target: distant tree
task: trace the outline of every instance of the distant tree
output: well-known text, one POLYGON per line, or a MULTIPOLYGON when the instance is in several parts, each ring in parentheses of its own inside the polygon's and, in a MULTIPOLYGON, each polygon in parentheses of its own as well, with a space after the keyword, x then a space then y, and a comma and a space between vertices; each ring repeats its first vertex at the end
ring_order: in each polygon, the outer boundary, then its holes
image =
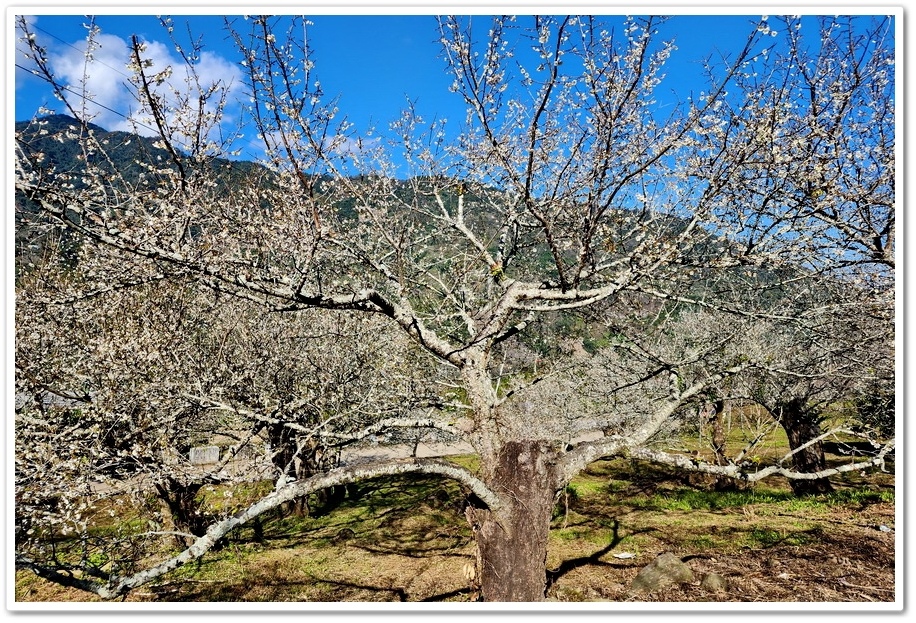
MULTIPOLYGON (((198 368, 194 341, 177 337, 200 331, 208 324, 202 308, 195 304, 193 291, 160 282, 127 290, 96 288, 87 292, 73 270, 44 264, 21 277, 17 290, 16 388, 17 392, 16 440, 17 540, 23 552, 41 550, 48 531, 88 535, 99 505, 123 493, 138 507, 146 506, 150 491, 156 492, 144 522, 144 529, 188 543, 205 532, 210 519, 201 513, 198 495, 205 486, 221 482, 218 471, 190 465, 187 452, 219 429, 219 422, 185 398, 194 382, 206 386, 215 376, 198 368)), ((83 552, 100 566, 110 561, 138 555, 141 540, 119 535, 107 542, 89 538, 83 552)))
MULTIPOLYGON (((555 495, 582 469, 597 458, 626 455, 751 482, 772 474, 807 480, 880 463, 889 446, 873 459, 807 475, 780 465, 746 471, 738 464, 714 465, 652 447, 683 407, 723 380, 766 365, 752 353, 734 358, 708 331, 697 341, 676 324, 683 312, 705 309, 720 319, 767 319, 788 331, 825 306, 846 304, 803 294, 805 287, 838 280, 866 295, 893 290, 893 252, 893 45, 891 19, 825 18, 807 48, 798 37, 808 29, 799 18, 763 19, 754 24, 744 47, 708 68, 709 85, 689 100, 672 102, 664 93, 664 65, 676 47, 658 39, 659 17, 626 18, 615 28, 599 17, 529 17, 439 18, 444 61, 468 113, 454 139, 444 119, 427 124, 409 108, 381 140, 363 141, 320 88, 302 20, 283 17, 228 21, 244 60, 252 117, 265 147, 264 170, 226 188, 210 164, 229 147, 217 139, 226 86, 193 72, 194 50, 186 54, 193 97, 180 97, 134 40, 132 69, 139 121, 154 129, 169 158, 147 164, 143 180, 113 179, 110 171, 88 159, 78 187, 20 142, 16 154, 16 188, 47 216, 81 235, 85 248, 118 257, 125 266, 166 267, 206 289, 288 314, 314 309, 355 312, 398 329, 438 363, 427 367, 428 380, 443 387, 440 415, 413 424, 442 428, 471 443, 481 462, 477 473, 442 460, 390 460, 332 469, 277 488, 257 503, 216 523, 182 553, 135 573, 112 574, 104 580, 66 577, 47 560, 16 559, 39 572, 111 599, 201 556, 229 531, 271 509, 326 487, 391 473, 422 472, 453 478, 469 489, 468 521, 474 527, 482 598, 497 601, 536 601, 545 598, 547 541, 555 495), (545 350, 547 361, 529 358, 520 346, 540 319, 576 314, 592 326, 592 311, 626 321, 607 329, 601 363, 612 395, 573 407, 536 394, 567 362, 590 352, 545 350), (602 437, 577 440, 592 413, 608 413, 602 437), (395 176, 394 150, 408 163, 408 177, 395 176), (525 385, 538 397, 525 402, 525 385)), ((18 25, 30 63, 69 101, 23 19, 18 25)), ((83 117, 72 136, 86 153, 106 152, 83 117)), ((118 280, 118 272, 105 271, 98 281, 118 280)))
MULTIPOLYGON (((82 253, 76 267, 54 259, 50 246, 45 248, 49 259, 21 275, 17 289, 17 395, 16 444, 17 526, 22 552, 40 546, 43 533, 60 528, 90 532, 100 505, 118 494, 126 494, 143 510, 151 490, 164 508, 155 503, 143 517, 157 528, 123 536, 131 556, 137 555, 138 542, 172 535, 185 545, 204 535, 213 517, 203 512, 203 494, 217 484, 231 485, 254 474, 283 481, 301 479, 339 466, 341 449, 356 440, 348 434, 380 421, 396 423, 399 417, 414 413, 428 397, 410 377, 410 345, 400 334, 386 335, 383 329, 341 313, 320 315, 307 311, 269 318, 263 307, 198 288, 175 275, 128 273, 112 262, 115 258, 82 253), (215 437, 222 440, 220 460, 211 465, 195 465, 188 457, 193 446, 210 445, 215 437), (118 283, 102 284, 96 275, 118 273, 118 283), (400 352, 393 362, 386 357, 400 352)), ((335 501, 330 488, 314 494, 321 505, 335 501)), ((104 561, 116 556, 109 545, 104 561)))
MULTIPOLYGON (((800 473, 818 473, 827 468, 823 442, 836 439, 836 434, 842 432, 844 438, 861 434, 850 420, 850 408, 863 393, 893 374, 893 357, 888 351, 888 340, 893 334, 893 327, 886 316, 882 319, 866 310, 869 304, 859 298, 860 291, 856 290, 848 300, 838 292, 806 294, 811 298, 829 304, 811 308, 805 317, 787 328, 766 319, 756 319, 754 330, 735 335, 730 347, 731 352, 742 353, 755 362, 753 367, 718 391, 719 396, 741 401, 752 401, 765 409, 785 431, 792 452, 784 458, 800 473), (828 418, 834 420, 828 428, 823 428, 828 418)), ((812 479, 792 479, 789 484, 798 495, 826 493, 833 490, 828 477, 812 479)), ((873 430, 864 435, 875 440, 892 436, 873 430)), ((887 302, 872 302, 883 308, 887 302)))
POLYGON ((895 404, 895 394, 893 383, 885 379, 880 379, 860 390, 855 399, 856 415, 861 426, 867 431, 874 431, 875 436, 884 437, 892 437, 895 432, 896 419, 895 404))

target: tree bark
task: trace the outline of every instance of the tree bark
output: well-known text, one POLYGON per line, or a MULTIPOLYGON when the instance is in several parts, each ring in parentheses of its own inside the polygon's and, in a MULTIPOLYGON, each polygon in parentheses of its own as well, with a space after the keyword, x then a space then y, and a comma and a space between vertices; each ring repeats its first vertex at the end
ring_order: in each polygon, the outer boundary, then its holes
MULTIPOLYGON (((197 497, 204 483, 200 481, 193 481, 189 483, 183 483, 169 475, 154 485, 159 499, 165 503, 168 508, 174 529, 180 532, 188 533, 197 537, 203 536, 213 518, 201 513, 202 503, 197 497)), ((176 542, 181 547, 188 547, 193 543, 194 539, 188 536, 176 536, 176 542)))
MULTIPOLYGON (((271 447, 276 448, 270 460, 282 475, 289 473, 295 480, 303 480, 339 467, 339 452, 323 447, 315 441, 301 448, 296 431, 282 424, 269 424, 266 430, 271 447)), ((284 506, 284 513, 305 516, 326 514, 338 506, 346 496, 346 487, 342 485, 319 490, 312 494, 312 505, 307 495, 291 501, 284 506)))
MULTIPOLYGON (((816 411, 808 409, 803 399, 795 398, 780 405, 777 411, 780 423, 786 432, 790 447, 794 451, 821 435, 818 415, 816 411)), ((793 466, 796 471, 809 473, 826 470, 826 462, 822 443, 818 441, 793 453, 793 466)), ((834 490, 828 478, 808 479, 790 479, 790 485, 795 495, 804 495, 830 493, 834 490)))
POLYGON ((549 528, 557 485, 555 457, 549 445, 543 441, 509 441, 499 449, 489 476, 485 477, 487 484, 505 500, 506 506, 498 512, 476 507, 469 507, 466 514, 474 530, 478 549, 477 573, 482 601, 521 602, 543 601, 546 590, 546 562, 549 528))
MULTIPOLYGON (((711 427, 711 441, 714 454, 714 465, 723 466, 730 464, 727 453, 727 439, 723 424, 726 403, 724 399, 718 398, 712 404, 712 412, 708 422, 711 427)), ((747 484, 724 475, 716 475, 713 485, 714 490, 722 492, 743 490, 747 484)))
POLYGON ((723 426, 723 418, 725 407, 725 401, 722 399, 716 399, 712 405, 713 411, 710 420, 712 427, 712 436, 711 440, 715 457, 715 465, 724 465, 728 464, 728 460, 726 448, 726 438, 723 426))

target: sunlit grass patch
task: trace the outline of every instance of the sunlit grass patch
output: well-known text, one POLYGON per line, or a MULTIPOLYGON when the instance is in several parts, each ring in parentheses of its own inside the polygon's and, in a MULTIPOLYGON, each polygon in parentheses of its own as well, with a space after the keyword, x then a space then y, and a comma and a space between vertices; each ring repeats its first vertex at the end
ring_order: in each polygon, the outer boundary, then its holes
POLYGON ((788 530, 784 528, 774 528, 758 527, 747 533, 746 539, 749 546, 766 548, 773 547, 780 545, 795 546, 804 546, 816 541, 821 534, 821 530, 816 527, 809 530, 788 530))
POLYGON ((643 510, 694 511, 713 511, 729 509, 739 509, 750 504, 773 504, 782 503, 793 499, 792 492, 764 489, 758 489, 743 491, 712 491, 702 490, 685 487, 680 487, 675 489, 647 496, 641 496, 629 500, 629 506, 643 510))
MULTIPOLYGON (((461 569, 476 558, 473 533, 463 512, 467 494, 459 485, 433 477, 408 475, 361 482, 349 489, 345 497, 326 513, 309 515, 280 508, 262 517, 259 534, 250 523, 232 532, 217 550, 130 595, 130 601, 327 601, 468 600, 473 593, 461 569)), ((780 478, 740 491, 718 491, 685 480, 671 470, 626 459, 596 462, 576 477, 558 497, 549 537, 547 569, 563 571, 555 592, 563 599, 620 597, 633 573, 663 551, 720 560, 767 556, 787 557, 786 548, 811 548, 817 552, 846 546, 836 533, 891 522, 894 489, 866 479, 861 485, 838 482, 835 494, 796 498, 780 478)), ((41 595, 60 595, 37 580, 17 580, 17 592, 25 600, 42 600, 41 595)), ((227 496, 217 489, 206 493, 215 503, 236 502, 270 483, 252 483, 227 496)), ((105 529, 145 527, 133 524, 137 509, 111 505, 122 512, 105 529)), ((63 600, 79 600, 79 595, 67 593, 63 600)), ((102 565, 108 562, 100 557, 93 561, 102 565)))
POLYGON ((886 489, 878 490, 874 490, 867 488, 849 488, 845 489, 841 489, 825 495, 826 503, 832 505, 842 505, 854 503, 863 504, 886 503, 893 503, 895 500, 895 491, 886 489))
POLYGON ((607 494, 609 488, 608 483, 600 480, 576 480, 566 486, 566 493, 577 499, 603 494, 607 494))

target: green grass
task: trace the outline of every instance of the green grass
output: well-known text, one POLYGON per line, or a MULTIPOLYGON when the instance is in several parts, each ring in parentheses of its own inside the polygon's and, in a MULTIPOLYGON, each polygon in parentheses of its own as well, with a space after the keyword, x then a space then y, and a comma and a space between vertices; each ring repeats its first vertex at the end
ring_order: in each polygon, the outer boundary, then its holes
POLYGON ((710 511, 732 509, 737 509, 752 504, 770 504, 783 503, 793 500, 794 496, 791 492, 765 489, 759 489, 744 491, 727 491, 723 492, 699 490, 685 487, 680 487, 671 491, 635 498, 629 502, 632 507, 644 510, 669 511, 710 511))
POLYGON ((609 489, 609 484, 598 480, 581 480, 571 482, 566 488, 567 494, 576 499, 582 498, 598 494, 606 494, 609 489))
POLYGON ((818 540, 821 535, 821 530, 817 527, 807 530, 800 530, 792 531, 784 529, 766 528, 754 528, 747 536, 748 546, 755 547, 771 548, 779 545, 796 546, 802 546, 807 545, 818 540))
MULTIPOLYGON (((324 515, 310 516, 279 509, 262 517, 261 541, 251 524, 233 531, 222 547, 137 593, 137 600, 244 601, 285 601, 425 599, 468 599, 461 568, 474 557, 473 534, 462 511, 466 496, 457 484, 419 474, 365 481, 354 486, 338 506, 324 515)), ((834 526, 876 523, 862 518, 874 507, 894 504, 893 475, 873 473, 849 483, 838 480, 835 494, 797 498, 780 479, 738 491, 716 491, 702 482, 691 484, 674 470, 624 459, 595 462, 573 480, 559 498, 549 537, 548 569, 562 569, 565 562, 576 561, 581 573, 607 574, 608 568, 623 569, 647 562, 645 557, 664 550, 709 556, 743 556, 747 551, 830 546, 834 526), (611 557, 622 552, 638 555, 638 560, 611 557)), ((207 512, 227 511, 259 495, 270 483, 249 484, 233 490, 230 498, 219 487, 205 493, 207 512)), ((124 504, 122 514, 99 513, 100 523, 92 529, 97 536, 112 535, 143 529, 136 509, 124 504)), ((25 575, 17 583, 17 596, 49 594, 39 581, 25 575)), ((91 560, 100 567, 110 562, 101 551, 91 560)), ((458 461, 469 467, 476 465, 475 457, 463 457, 458 461)))

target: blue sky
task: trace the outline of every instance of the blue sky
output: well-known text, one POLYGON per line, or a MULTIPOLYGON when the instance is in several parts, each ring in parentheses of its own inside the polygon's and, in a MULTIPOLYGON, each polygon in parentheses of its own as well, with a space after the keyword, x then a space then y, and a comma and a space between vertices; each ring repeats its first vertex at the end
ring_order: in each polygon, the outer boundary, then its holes
MULTIPOLYGON (((364 136, 371 124, 384 131, 411 99, 426 120, 445 117, 454 125, 464 119, 464 103, 447 89, 451 82, 440 54, 435 16, 429 15, 316 15, 309 18, 313 23, 308 32, 317 72, 326 96, 339 96, 339 109, 355 126, 356 132, 364 136)), ((95 19, 103 34, 90 73, 96 124, 109 129, 130 129, 126 121, 133 103, 125 86, 126 78, 127 43, 133 33, 150 44, 150 54, 161 64, 181 64, 156 16, 150 15, 97 15, 95 19)), ((668 62, 662 93, 676 93, 679 100, 704 89, 698 60, 717 51, 728 53, 741 47, 761 16, 758 12, 736 15, 678 15, 660 27, 660 36, 675 39, 678 49, 668 62)), ((198 67, 201 74, 232 78, 239 87, 233 96, 243 99, 241 73, 238 54, 225 29, 223 15, 172 16, 176 36, 189 31, 203 36, 204 52, 198 67)), ((38 38, 47 49, 56 72, 74 84, 84 72, 81 47, 85 37, 85 15, 39 15, 28 18, 38 38)), ((16 69, 15 119, 29 119, 41 105, 63 113, 62 105, 54 99, 46 85, 23 70, 16 69)), ((257 147, 250 143, 241 157, 257 158, 257 147)), ((474 16, 475 25, 486 26, 487 15, 474 16)), ((622 16, 608 16, 609 24, 620 24, 622 16)))
MULTIPOLYGON (((430 15, 319 15, 308 18, 314 23, 309 32, 317 66, 316 72, 327 95, 340 95, 341 110, 362 129, 372 120, 384 123, 394 119, 410 97, 425 115, 463 116, 461 102, 447 91, 450 81, 439 53, 435 18, 430 15)), ((693 70, 684 64, 712 51, 713 47, 731 49, 742 43, 750 29, 751 16, 681 16, 665 27, 677 40, 681 50, 673 60, 674 72, 669 72, 671 87, 688 91, 693 70)), ((37 35, 53 57, 75 64, 85 32, 83 15, 40 15, 32 18, 37 35)), ((224 29, 223 17, 214 15, 176 16, 174 20, 176 33, 183 30, 186 22, 195 33, 204 33, 205 49, 230 62, 237 61, 237 54, 224 29)), ((97 15, 96 20, 103 34, 118 36, 125 46, 132 33, 150 42, 168 42, 155 16, 97 15)), ((29 118, 41 104, 57 110, 60 106, 41 82, 17 70, 15 105, 17 121, 29 118)), ((101 58, 94 71, 107 74, 103 82, 113 88, 124 82, 127 73, 112 50, 117 41, 104 42, 101 58)), ((117 96, 117 90, 107 90, 99 95, 98 103, 123 113, 127 100, 117 96)), ((116 113, 100 110, 100 126, 116 124, 116 113)))
MULTIPOLYGON (((449 106, 442 100, 455 100, 448 93, 449 80, 444 71, 443 61, 439 58, 435 18, 429 15, 381 16, 342 16, 323 15, 308 18, 315 24, 308 30, 318 67, 317 73, 327 95, 341 95, 341 108, 362 127, 372 118, 382 121, 393 119, 404 105, 408 94, 421 106, 434 110, 449 106)), ((85 38, 84 16, 41 15, 33 18, 37 35, 48 48, 51 54, 79 56, 81 41, 85 38)), ((224 16, 175 16, 176 32, 183 30, 186 22, 195 33, 205 33, 204 48, 234 63, 239 57, 224 28, 224 16)), ((148 41, 166 41, 165 35, 155 16, 136 16, 99 15, 95 18, 103 33, 117 36, 126 44, 133 33, 148 41)), ((28 119, 41 104, 55 109, 60 107, 43 83, 18 71, 16 85, 16 120, 28 119)), ((120 64, 97 65, 98 72, 108 72, 113 81, 124 82, 127 73, 120 64)))

